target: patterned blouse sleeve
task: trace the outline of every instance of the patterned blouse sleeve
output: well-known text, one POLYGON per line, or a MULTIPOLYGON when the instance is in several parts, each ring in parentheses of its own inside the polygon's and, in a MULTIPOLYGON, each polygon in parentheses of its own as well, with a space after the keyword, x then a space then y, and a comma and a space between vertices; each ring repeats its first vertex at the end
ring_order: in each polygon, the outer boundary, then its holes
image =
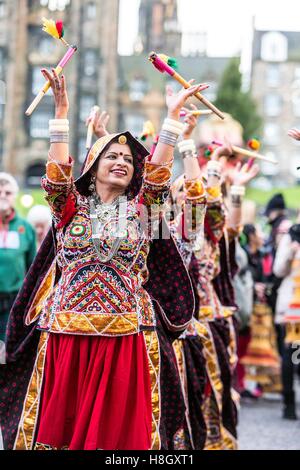
POLYGON ((205 216, 207 199, 205 189, 201 178, 190 180, 184 180, 184 191, 185 195, 180 214, 176 218, 174 222, 176 226, 176 234, 175 236, 182 255, 186 258, 188 252, 190 254, 196 250, 200 250, 203 244, 204 230, 204 220, 205 216))
POLYGON ((145 230, 150 238, 153 238, 155 232, 158 228, 162 215, 166 207, 164 207, 169 195, 171 178, 171 172, 173 160, 165 164, 160 164, 154 163, 148 158, 145 162, 143 181, 142 187, 137 199, 140 209, 141 219, 145 230))
POLYGON ((205 221, 207 229, 210 231, 216 243, 222 238, 225 225, 225 208, 221 192, 221 186, 216 186, 214 187, 207 187, 206 191, 207 193, 207 202, 206 221, 205 221))
POLYGON ((67 210, 72 210, 71 208, 76 206, 77 200, 77 192, 75 187, 72 173, 73 165, 73 161, 70 156, 68 163, 64 164, 58 162, 52 159, 47 162, 46 167, 46 175, 42 177, 42 181, 41 184, 46 193, 45 198, 49 205, 56 228, 65 216, 67 210))

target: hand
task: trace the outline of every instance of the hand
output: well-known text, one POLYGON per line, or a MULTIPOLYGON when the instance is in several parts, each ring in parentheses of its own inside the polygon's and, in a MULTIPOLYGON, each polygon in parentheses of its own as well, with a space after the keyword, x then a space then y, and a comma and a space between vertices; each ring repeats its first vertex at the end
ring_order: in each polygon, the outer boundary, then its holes
POLYGON ((260 301, 264 301, 265 296, 265 292, 266 286, 262 283, 257 283, 259 282, 255 283, 254 288, 255 292, 257 296, 260 301))
POLYGON ((216 148, 213 152, 210 158, 212 159, 210 160, 218 160, 222 157, 228 157, 232 155, 233 153, 232 147, 230 143, 229 142, 225 140, 224 144, 223 145, 216 148))
POLYGON ((246 186, 248 183, 250 181, 256 177, 259 171, 259 166, 256 164, 250 166, 249 164, 250 162, 245 163, 243 166, 241 162, 238 162, 236 166, 231 170, 229 171, 227 175, 232 182, 233 185, 242 186, 246 186))
POLYGON ((300 131, 298 129, 294 128, 288 131, 288 135, 294 139, 300 141, 300 131))
POLYGON ((109 134, 106 127, 108 123, 110 118, 109 114, 105 111, 103 111, 100 115, 100 111, 97 111, 94 115, 90 115, 87 119, 86 122, 86 126, 88 126, 90 122, 94 122, 93 123, 94 134, 99 138, 109 134))
POLYGON ((60 78, 53 67, 52 69, 52 75, 47 69, 41 69, 41 71, 46 80, 49 80, 51 88, 53 92, 55 103, 55 118, 66 118, 68 113, 69 107, 69 102, 66 87, 66 80, 63 74, 60 78))
MULTIPOLYGON (((187 109, 188 108, 183 108, 183 110, 187 113, 184 120, 185 124, 185 126, 182 135, 184 139, 188 139, 191 138, 192 133, 195 128, 197 124, 197 117, 192 114, 191 110, 187 109)), ((197 108, 194 104, 190 104, 190 106, 193 110, 197 110, 197 108)))
POLYGON ((187 89, 181 89, 178 93, 174 93, 171 87, 169 86, 166 87, 166 104, 168 108, 168 117, 172 119, 179 120, 181 107, 183 107, 187 99, 192 96, 196 93, 208 88, 208 84, 199 84, 197 85, 193 85, 187 89))

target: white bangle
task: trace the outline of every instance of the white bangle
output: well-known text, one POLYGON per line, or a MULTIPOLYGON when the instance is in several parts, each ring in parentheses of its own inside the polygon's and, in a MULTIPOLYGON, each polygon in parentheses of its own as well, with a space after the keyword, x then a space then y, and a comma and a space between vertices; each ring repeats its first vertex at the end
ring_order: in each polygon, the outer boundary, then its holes
POLYGON ((49 122, 49 126, 53 125, 62 126, 60 125, 66 126, 64 125, 69 125, 69 120, 67 119, 50 119, 49 122))
POLYGON ((176 127, 181 130, 184 125, 184 124, 179 121, 174 120, 169 118, 166 118, 165 117, 163 125, 164 124, 170 125, 176 127))
POLYGON ((177 135, 178 136, 183 132, 177 127, 169 125, 171 124, 166 124, 164 123, 161 130, 170 132, 177 135))
POLYGON ((220 162, 215 160, 209 160, 207 164, 207 170, 211 170, 216 171, 220 173, 221 173, 222 167, 220 162))
POLYGON ((193 152, 191 153, 196 153, 196 147, 194 142, 193 139, 185 139, 187 140, 183 140, 178 143, 178 149, 180 153, 182 153, 188 151, 193 152))
POLYGON ((68 126, 64 126, 63 128, 63 126, 59 127, 55 126, 50 126, 49 129, 49 133, 67 133, 69 132, 69 128, 68 126))
POLYGON ((230 194, 236 196, 244 196, 245 194, 245 188, 244 186, 232 185, 230 189, 230 194))

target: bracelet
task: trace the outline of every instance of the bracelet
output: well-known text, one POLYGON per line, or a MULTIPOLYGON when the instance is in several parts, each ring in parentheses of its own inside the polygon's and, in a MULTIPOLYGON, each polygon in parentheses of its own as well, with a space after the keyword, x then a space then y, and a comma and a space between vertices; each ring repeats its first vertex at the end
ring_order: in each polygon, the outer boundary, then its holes
POLYGON ((191 150, 187 150, 181 153, 182 159, 189 158, 197 158, 197 154, 192 152, 191 150))
POLYGON ((58 133, 69 132, 69 126, 66 125, 62 126, 56 126, 52 125, 50 126, 49 127, 49 133, 53 133, 52 132, 58 133))
POLYGON ((178 143, 178 149, 180 153, 183 153, 187 151, 191 151, 192 153, 196 153, 196 148, 193 139, 186 139, 188 140, 183 140, 178 143))
POLYGON ((230 189, 230 193, 232 196, 235 195, 244 196, 245 194, 245 188, 244 186, 232 185, 230 189))
POLYGON ((238 208, 240 208, 242 204, 242 200, 244 195, 245 195, 245 187, 243 186, 232 185, 230 190, 231 202, 232 206, 238 208))
POLYGON ((219 171, 215 170, 208 170, 207 174, 208 178, 212 176, 214 176, 214 177, 219 179, 220 181, 221 177, 221 173, 219 171))
POLYGON ((69 119, 49 119, 49 125, 54 124, 59 126, 63 124, 68 124, 69 126, 69 119))
POLYGON ((54 134, 51 133, 50 136, 50 143, 69 143, 69 135, 68 133, 54 134))
POLYGON ((65 133, 69 132, 69 120, 67 119, 50 119, 49 122, 49 132, 50 134, 54 133, 56 134, 61 133, 65 133))
POLYGON ((184 128, 184 124, 174 120, 167 118, 166 118, 162 126, 162 131, 167 131, 177 135, 178 136, 182 133, 184 128))
POLYGON ((163 129, 160 133, 159 138, 159 142, 163 143, 170 146, 175 147, 176 143, 177 143, 178 135, 168 131, 164 130, 163 129))
POLYGON ((183 126, 183 124, 179 121, 174 120, 169 118, 165 118, 164 120, 164 124, 166 124, 177 127, 181 130, 183 126))
POLYGON ((207 171, 212 170, 217 171, 215 172, 221 173, 222 167, 220 162, 215 160, 209 160, 207 164, 207 171))

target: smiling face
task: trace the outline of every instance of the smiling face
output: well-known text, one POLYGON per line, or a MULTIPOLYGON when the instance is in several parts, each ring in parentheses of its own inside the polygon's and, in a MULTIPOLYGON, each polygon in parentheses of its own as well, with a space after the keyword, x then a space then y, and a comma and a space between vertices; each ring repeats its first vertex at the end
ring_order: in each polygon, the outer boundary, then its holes
POLYGON ((98 183, 107 185, 114 189, 126 190, 130 183, 134 173, 134 169, 133 156, 130 147, 126 144, 112 143, 102 156, 100 157, 96 174, 96 179, 98 183))

